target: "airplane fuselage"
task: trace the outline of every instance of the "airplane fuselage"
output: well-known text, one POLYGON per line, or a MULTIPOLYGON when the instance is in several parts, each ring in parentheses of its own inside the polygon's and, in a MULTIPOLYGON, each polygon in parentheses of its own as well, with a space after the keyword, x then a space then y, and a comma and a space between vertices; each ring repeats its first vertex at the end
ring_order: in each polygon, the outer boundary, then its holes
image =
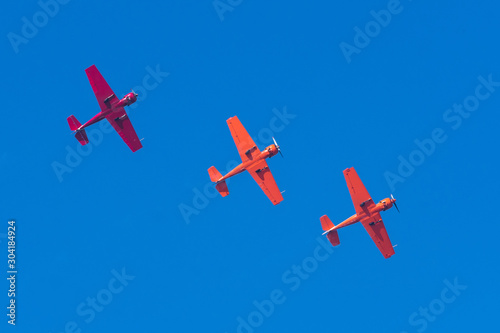
MULTIPOLYGON (((113 102, 109 102, 109 108, 104 111, 100 112, 84 124, 79 127, 78 130, 84 129, 85 128, 102 120, 112 113, 117 109, 127 106, 131 105, 137 101, 137 95, 132 92, 127 94, 120 100, 113 102)), ((115 95, 109 96, 111 97, 115 95)))
POLYGON ((237 166, 232 170, 218 180, 220 182, 225 180, 242 172, 255 165, 261 161, 274 156, 278 153, 278 149, 274 143, 262 151, 254 158, 242 163, 237 166))
POLYGON ((368 212, 364 212, 355 214, 337 225, 331 230, 339 229, 356 223, 361 221, 370 216, 389 209, 391 208, 396 200, 391 198, 387 198, 382 200, 378 203, 368 209, 367 208, 368 212))

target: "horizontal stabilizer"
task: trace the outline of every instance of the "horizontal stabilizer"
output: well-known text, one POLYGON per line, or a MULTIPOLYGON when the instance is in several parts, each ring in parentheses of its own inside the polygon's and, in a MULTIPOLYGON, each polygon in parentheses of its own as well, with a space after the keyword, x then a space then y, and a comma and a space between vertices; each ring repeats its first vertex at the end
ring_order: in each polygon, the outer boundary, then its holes
POLYGON ((330 230, 335 227, 331 220, 329 219, 327 215, 323 215, 320 219, 322 227, 326 234, 327 238, 333 246, 336 246, 340 244, 339 238, 337 230, 330 230))
POLYGON ((77 131, 76 135, 75 133, 75 138, 79 141, 81 145, 85 145, 89 143, 89 141, 85 130, 83 129, 84 130, 77 131))
POLYGON ((225 181, 224 181, 217 183, 216 187, 217 191, 221 194, 222 198, 230 194, 229 193, 227 185, 225 181))
POLYGON ((222 177, 221 173, 213 166, 208 169, 208 171, 211 181, 217 183, 216 186, 217 191, 224 197, 228 195, 229 193, 226 182, 224 181, 219 181, 222 177))
POLYGON ((336 246, 340 244, 339 238, 337 230, 333 230, 327 234, 327 238, 333 246, 336 246))
POLYGON ((78 121, 74 115, 72 115, 68 117, 67 120, 71 130, 74 131, 78 130, 81 126, 81 123, 78 121))

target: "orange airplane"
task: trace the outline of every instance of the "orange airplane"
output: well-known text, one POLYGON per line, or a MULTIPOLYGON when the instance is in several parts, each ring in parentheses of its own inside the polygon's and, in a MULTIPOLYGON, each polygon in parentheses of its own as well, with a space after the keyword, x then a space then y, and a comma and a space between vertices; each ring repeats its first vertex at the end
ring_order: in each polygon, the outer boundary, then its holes
POLYGON ((340 244, 339 238, 337 230, 360 221, 385 258, 388 258, 395 254, 394 249, 389 238, 383 222, 381 218, 380 212, 390 209, 394 205, 399 212, 394 197, 383 199, 379 203, 375 204, 363 184, 354 168, 349 168, 343 171, 346 181, 356 212, 357 213, 336 226, 330 220, 327 215, 322 216, 320 219, 324 233, 334 247, 340 244))
POLYGON ((279 153, 283 156, 279 147, 273 137, 274 144, 267 147, 264 151, 260 151, 250 136, 237 117, 235 116, 226 120, 242 161, 242 163, 229 172, 224 176, 213 166, 207 169, 212 182, 215 182, 217 191, 225 198, 229 193, 225 180, 244 171, 248 171, 274 205, 279 204, 283 199, 282 195, 273 177, 268 165, 265 160, 274 156, 279 153))

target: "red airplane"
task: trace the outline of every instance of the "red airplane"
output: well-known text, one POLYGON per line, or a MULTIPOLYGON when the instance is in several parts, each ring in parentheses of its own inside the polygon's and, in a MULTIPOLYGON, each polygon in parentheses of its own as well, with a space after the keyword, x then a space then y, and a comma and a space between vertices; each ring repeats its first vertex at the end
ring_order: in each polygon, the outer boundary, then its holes
POLYGON ((134 152, 143 147, 138 137, 124 108, 136 102, 137 98, 137 94, 133 91, 125 95, 122 99, 118 99, 98 70, 94 64, 85 70, 86 73, 100 107, 101 111, 95 116, 83 125, 78 121, 74 115, 67 118, 71 130, 75 132, 75 136, 82 146, 89 143, 85 128, 106 118, 123 140, 128 146, 134 152))
POLYGON ((356 212, 357 213, 336 226, 330 220, 327 215, 322 216, 320 219, 324 233, 334 247, 340 244, 339 238, 337 230, 346 226, 359 222, 360 221, 385 258, 389 258, 395 253, 381 217, 380 212, 387 210, 394 205, 399 212, 394 197, 383 199, 379 203, 375 204, 366 189, 359 177, 354 168, 349 168, 343 171, 356 212))
POLYGON ((213 166, 208 169, 211 180, 216 183, 216 189, 223 197, 227 196, 229 193, 225 180, 244 171, 248 171, 274 205, 279 204, 283 199, 282 195, 273 177, 268 165, 264 159, 274 157, 278 152, 283 156, 279 147, 273 137, 274 143, 261 152, 256 145, 237 117, 235 116, 226 120, 234 140, 241 158, 243 162, 224 176, 213 166))

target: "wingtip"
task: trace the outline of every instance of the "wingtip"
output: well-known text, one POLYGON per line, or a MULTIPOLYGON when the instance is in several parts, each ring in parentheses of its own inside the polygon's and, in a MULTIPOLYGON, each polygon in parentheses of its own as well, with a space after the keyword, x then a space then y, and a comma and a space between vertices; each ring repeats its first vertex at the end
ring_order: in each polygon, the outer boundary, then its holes
POLYGON ((343 171, 345 174, 350 172, 355 168, 353 167, 349 167, 347 168, 343 171))
POLYGON ((92 65, 86 68, 85 71, 87 71, 91 69, 92 68, 96 68, 96 66, 97 65, 93 64, 92 65))

